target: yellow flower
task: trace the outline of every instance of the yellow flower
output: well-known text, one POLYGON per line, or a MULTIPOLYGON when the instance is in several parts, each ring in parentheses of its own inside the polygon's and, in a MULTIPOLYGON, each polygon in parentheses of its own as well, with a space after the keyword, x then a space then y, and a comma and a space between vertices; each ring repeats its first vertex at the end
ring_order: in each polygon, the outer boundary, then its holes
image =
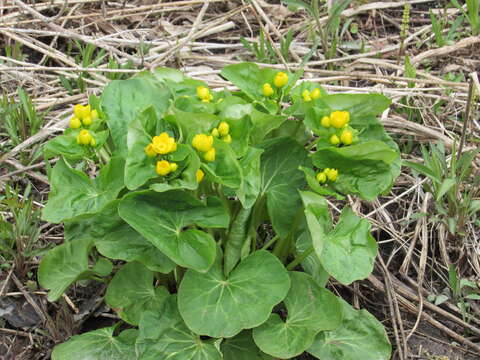
POLYGON ((225 136, 229 134, 229 132, 230 128, 228 123, 224 121, 223 121, 219 124, 218 128, 218 132, 221 136, 225 136))
POLYGON ((204 134, 198 134, 196 135, 195 135, 192 141, 192 146, 199 151, 203 152, 207 152, 212 149, 213 143, 213 136, 204 134))
POLYGON ((325 169, 324 171, 326 175, 326 176, 330 181, 335 182, 337 180, 338 176, 338 170, 336 169, 325 169))
POLYGON ((310 97, 315 100, 316 99, 320 98, 321 96, 321 94, 320 89, 316 88, 314 89, 310 92, 310 97))
POLYGON ((99 112, 95 109, 91 111, 90 115, 92 119, 93 120, 97 119, 99 117, 98 113, 99 112))
POLYGON ((352 144, 353 139, 353 135, 351 131, 347 130, 346 130, 344 131, 343 131, 340 137, 341 142, 346 145, 348 145, 352 144))
POLYGON ((77 143, 83 145, 88 145, 92 142, 91 141, 93 138, 89 131, 87 130, 81 130, 78 136, 77 137, 77 143))
POLYGON ((84 117, 83 116, 82 121, 83 125, 88 126, 92 124, 92 117, 89 115, 84 117))
POLYGON ((217 128, 215 128, 211 131, 211 135, 214 137, 218 138, 219 136, 219 132, 217 128))
POLYGON ((208 162, 212 162, 215 161, 216 149, 212 147, 211 149, 207 151, 204 155, 204 159, 208 162))
POLYGON ((324 116, 321 120, 321 125, 324 127, 329 128, 331 123, 330 118, 328 116, 324 116))
POLYGON ((317 182, 322 183, 322 184, 326 182, 327 178, 325 173, 323 172, 321 172, 316 175, 317 182))
POLYGON ((269 83, 264 83, 262 89, 263 95, 269 97, 274 94, 274 90, 273 89, 269 83))
POLYGON ((196 177, 197 183, 200 183, 203 179, 205 174, 204 173, 201 169, 198 169, 196 172, 196 177))
POLYGON ((312 99, 310 95, 310 94, 309 90, 305 89, 302 93, 302 97, 305 102, 310 102, 312 99))
POLYGON ((230 144, 232 142, 232 138, 230 134, 227 135, 223 137, 222 138, 223 141, 230 144))
POLYGON ((273 81, 275 86, 279 88, 285 86, 288 82, 288 75, 284 72, 278 72, 275 76, 273 81))
POLYGON ((170 152, 176 151, 177 145, 174 138, 169 136, 168 133, 164 132, 157 136, 153 137, 152 142, 153 146, 153 150, 158 154, 164 155, 165 154, 172 153, 170 152))
POLYGON ((84 106, 80 104, 76 104, 75 106, 74 104, 74 113, 75 117, 79 118, 80 119, 84 117, 85 112, 85 108, 84 106))
POLYGON ((156 163, 156 171, 158 175, 163 176, 168 175, 171 171, 171 166, 169 162, 165 160, 161 160, 156 163))
POLYGON ((350 119, 350 115, 348 111, 335 111, 330 114, 331 124, 333 127, 337 128, 341 128, 348 123, 350 119))
POLYGON ((340 142, 340 140, 337 135, 335 135, 335 134, 331 136, 329 140, 332 145, 338 145, 340 142))
POLYGON ((200 86, 196 88, 196 90, 197 96, 202 100, 210 100, 211 94, 210 96, 210 92, 208 88, 204 86, 200 86))
POLYGON ((170 167, 171 171, 172 172, 176 171, 178 168, 178 164, 176 163, 170 163, 170 167))
POLYGON ((81 127, 81 121, 77 116, 76 118, 75 116, 70 119, 70 128, 76 129, 81 127))
POLYGON ((146 154, 148 157, 152 157, 156 156, 156 152, 153 147, 153 144, 151 143, 147 145, 144 150, 146 154))

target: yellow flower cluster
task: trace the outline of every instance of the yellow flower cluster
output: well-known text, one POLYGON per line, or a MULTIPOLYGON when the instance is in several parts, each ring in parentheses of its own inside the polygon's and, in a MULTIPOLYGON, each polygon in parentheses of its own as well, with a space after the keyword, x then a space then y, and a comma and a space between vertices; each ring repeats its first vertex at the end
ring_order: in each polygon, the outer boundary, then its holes
POLYGON ((87 126, 91 125, 94 120, 98 118, 98 110, 91 110, 91 106, 89 105, 84 106, 80 104, 74 105, 74 116, 70 120, 70 127, 74 129, 79 129, 82 125, 87 126))
POLYGON ((176 143, 174 138, 169 136, 167 132, 164 132, 157 136, 154 136, 151 143, 146 146, 144 150, 148 157, 153 157, 157 155, 165 155, 170 153, 176 151, 177 147, 177 143, 176 143))
MULTIPOLYGON (((288 83, 288 75, 284 72, 277 72, 275 76, 273 82, 274 86, 278 88, 280 88, 284 86, 288 83)), ((271 84, 269 83, 264 83, 262 87, 262 92, 264 96, 269 97, 273 95, 274 93, 274 89, 273 89, 271 84)))
POLYGON ((157 174, 161 176, 165 176, 172 172, 176 171, 178 169, 178 165, 176 163, 167 161, 168 160, 161 160, 156 162, 156 170, 157 174))
POLYGON ((319 183, 323 184, 327 182, 327 180, 331 182, 335 182, 337 180, 338 176, 338 170, 336 169, 325 168, 322 172, 317 173, 316 178, 319 183))
POLYGON ((93 147, 96 146, 96 142, 94 138, 90 132, 88 130, 84 129, 80 131, 79 135, 77 135, 76 140, 78 144, 83 145, 89 145, 93 147))
MULTIPOLYGON (((320 121, 321 126, 328 128, 332 127, 336 129, 340 129, 345 128, 348 124, 350 120, 350 113, 347 111, 334 111, 328 116, 324 116, 320 121)), ((330 136, 329 141, 332 145, 337 145, 341 143, 345 145, 350 145, 353 141, 353 134, 349 129, 345 129, 339 134, 334 134, 330 136)))
POLYGON ((215 128, 211 131, 211 135, 214 137, 220 137, 223 141, 227 143, 231 143, 232 142, 232 138, 230 134, 229 135, 230 128, 229 124, 227 122, 223 121, 222 121, 217 128, 215 128))
POLYGON ((215 161, 216 151, 214 147, 213 146, 213 141, 214 139, 212 135, 200 134, 196 134, 198 135, 195 135, 192 141, 192 146, 197 150, 204 153, 203 157, 205 161, 210 162, 211 162, 215 161))
POLYGON ((302 95, 303 100, 306 102, 310 102, 312 99, 315 100, 321 97, 321 94, 320 89, 316 88, 311 91, 310 91, 307 89, 303 90, 302 95))
POLYGON ((213 96, 208 88, 204 86, 200 86, 196 88, 196 92, 199 99, 203 101, 201 102, 210 102, 213 98, 213 96))

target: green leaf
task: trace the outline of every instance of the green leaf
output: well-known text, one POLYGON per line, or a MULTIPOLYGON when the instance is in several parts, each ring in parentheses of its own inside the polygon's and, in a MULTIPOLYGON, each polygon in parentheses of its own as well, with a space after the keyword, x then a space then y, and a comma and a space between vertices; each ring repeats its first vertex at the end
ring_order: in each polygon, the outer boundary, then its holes
POLYGON ((182 111, 176 108, 172 108, 173 113, 164 118, 169 122, 177 125, 181 133, 182 142, 190 145, 192 140, 195 135, 200 133, 209 134, 216 125, 221 122, 221 118, 215 115, 211 114, 196 112, 195 113, 182 111))
POLYGON ((172 295, 166 300, 164 308, 162 312, 154 311, 147 311, 144 313, 139 326, 139 334, 136 345, 137 345, 138 360, 156 360, 160 359, 179 360, 222 360, 222 355, 219 350, 217 345, 211 340, 207 341, 202 340, 199 336, 189 330, 180 316, 178 309, 176 296, 172 295))
POLYGON ((274 229, 280 237, 286 237, 291 231, 292 220, 296 218, 298 212, 301 207, 301 201, 297 189, 302 188, 305 184, 304 176, 298 167, 309 163, 307 151, 299 144, 295 141, 289 138, 277 138, 261 145, 265 150, 261 157, 261 169, 262 185, 261 196, 265 195, 267 199, 267 209, 274 229))
POLYGON ((134 120, 140 112, 151 106, 155 108, 158 117, 160 119, 169 106, 170 93, 167 87, 160 82, 149 72, 143 72, 133 78, 126 80, 115 80, 108 84, 103 93, 101 99, 101 103, 102 109, 106 116, 106 120, 111 132, 112 137, 118 154, 123 157, 127 157, 127 132, 130 122, 134 120))
POLYGON ((284 359, 299 355, 311 346, 317 334, 323 330, 333 330, 340 325, 342 317, 342 306, 338 298, 326 289, 319 286, 309 275, 299 272, 290 272, 291 286, 289 293, 283 301, 288 311, 288 317, 284 322, 278 314, 273 313, 267 321, 253 330, 253 337, 255 342, 261 350, 273 356, 284 359))
POLYGON ((188 270, 180 285, 178 293, 178 303, 180 312, 188 327, 197 334, 215 337, 231 337, 237 334, 242 330, 255 327, 267 320, 274 306, 284 299, 290 286, 290 280, 285 269, 277 257, 266 251, 260 250, 243 259, 237 267, 225 278, 221 263, 221 256, 217 254, 217 259, 214 265, 205 275, 192 270, 188 270))
POLYGON ((214 162, 202 163, 202 168, 209 177, 209 180, 226 186, 233 189, 238 189, 242 186, 243 178, 242 169, 236 155, 230 146, 230 145, 221 140, 215 139, 214 142, 214 147, 216 151, 216 158, 214 162))
POLYGON ((456 184, 458 180, 453 178, 447 178, 443 180, 440 186, 436 195, 436 201, 439 201, 452 187, 456 184))
POLYGON ((124 162, 122 159, 113 157, 110 162, 101 169, 98 176, 92 180, 83 172, 73 169, 62 159, 57 162, 50 175, 50 190, 48 202, 43 210, 42 216, 44 220, 55 223, 73 219, 81 215, 89 215, 98 213, 106 205, 110 202, 115 199, 124 186, 123 176, 124 166, 124 162))
POLYGON ((339 221, 334 230, 328 233, 324 239, 322 246, 316 244, 314 239, 314 244, 315 250, 323 266, 328 273, 343 284, 348 285, 354 281, 366 278, 372 272, 375 258, 378 250, 378 246, 370 231, 371 226, 368 220, 359 218, 350 208, 345 207, 342 211, 339 221))
POLYGON ((222 107, 219 116, 230 125, 230 129, 229 133, 232 138, 231 147, 239 158, 245 155, 248 149, 249 138, 251 133, 254 129, 250 120, 249 112, 245 112, 245 105, 239 104, 237 102, 238 97, 231 96, 224 99, 220 104, 222 107))
POLYGON ((245 330, 240 333, 234 337, 229 339, 224 340, 221 345, 221 349, 223 356, 223 360, 274 360, 271 356, 263 353, 256 345, 253 340, 251 331, 245 330))
POLYGON ((374 199, 380 194, 390 188, 398 173, 395 163, 399 157, 398 152, 392 149, 383 142, 374 140, 343 147, 333 147, 323 148, 317 151, 313 156, 313 162, 315 166, 321 169, 328 168, 335 168, 339 170, 338 180, 330 185, 341 193, 358 195, 362 198, 370 201, 374 199))
POLYGON ((228 228, 229 220, 228 212, 217 198, 209 198, 204 202, 183 191, 174 190, 169 192, 158 193, 150 191, 132 193, 124 197, 119 206, 119 214, 126 222, 178 265, 202 271, 208 270, 215 260, 216 248, 215 241, 211 235, 203 231, 192 228, 184 229, 193 225, 208 228, 228 228))
POLYGON ((279 128, 287 120, 287 116, 283 115, 277 115, 269 114, 259 111, 252 107, 250 115, 253 126, 251 134, 251 140, 253 144, 257 144, 261 142, 264 138, 274 130, 279 128))
POLYGON ((334 94, 322 96, 319 100, 319 107, 321 108, 325 107, 331 111, 340 110, 345 110, 350 112, 352 121, 355 119, 360 119, 366 116, 373 115, 379 115, 389 107, 391 103, 391 100, 384 96, 379 94, 334 94))
POLYGON ((244 245, 248 240, 248 234, 250 222, 250 216, 252 212, 251 208, 246 209, 241 207, 231 224, 227 237, 225 245, 224 268, 225 275, 228 275, 232 269, 236 266, 241 257, 242 249, 244 245))
POLYGON ((316 175, 313 169, 304 167, 300 167, 299 169, 304 172, 306 180, 311 190, 315 191, 318 194, 325 196, 333 196, 342 201, 345 197, 339 194, 328 184, 320 184, 316 178, 316 175))
POLYGON ((92 246, 92 240, 88 239, 81 239, 79 240, 67 242, 52 249, 43 257, 38 270, 38 280, 41 286, 50 290, 48 297, 48 301, 56 301, 72 283, 91 274, 88 264, 88 256, 92 246))
POLYGON ((347 303, 342 300, 344 317, 341 326, 334 330, 330 331, 325 331, 318 334, 313 344, 307 351, 311 354, 319 359, 326 360, 354 360, 365 359, 386 360, 390 359, 391 353, 391 346, 381 323, 372 315, 365 310, 355 310, 347 303))
POLYGON ((46 158, 49 159, 56 156, 62 156, 68 159, 75 160, 79 160, 93 153, 93 149, 100 149, 105 143, 109 135, 109 130, 96 132, 91 131, 91 134, 95 140, 96 144, 95 147, 81 145, 77 143, 77 137, 81 129, 67 129, 63 134, 52 139, 47 142, 44 147, 44 153, 46 158))
POLYGON ((137 330, 131 329, 125 330, 118 336, 113 335, 116 326, 104 328, 79 335, 73 336, 70 340, 55 347, 52 354, 52 360, 131 360, 136 358, 134 345, 137 334, 137 330))
POLYGON ((155 288, 153 284, 154 279, 153 272, 149 270, 141 264, 136 262, 131 262, 124 265, 115 275, 109 284, 106 292, 105 299, 106 303, 118 313, 121 319, 133 325, 138 325, 143 312, 150 310, 160 312, 166 299, 169 295, 168 291, 162 286, 155 288))
POLYGON ((236 192, 239 200, 244 208, 251 208, 255 203, 261 190, 261 182, 260 161, 263 150, 255 148, 249 147, 245 156, 239 160, 239 163, 243 173, 243 181, 240 187, 236 192))

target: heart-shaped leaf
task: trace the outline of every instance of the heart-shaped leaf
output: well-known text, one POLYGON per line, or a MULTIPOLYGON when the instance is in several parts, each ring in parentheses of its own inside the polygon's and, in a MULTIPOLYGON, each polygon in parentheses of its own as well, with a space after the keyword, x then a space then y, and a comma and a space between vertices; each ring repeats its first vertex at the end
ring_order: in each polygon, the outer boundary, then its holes
POLYGON ((179 265, 201 271, 207 271, 213 263, 216 253, 216 245, 212 236, 205 232, 194 228, 184 229, 193 225, 209 228, 227 228, 229 223, 229 214, 218 198, 209 198, 204 202, 183 191, 175 190, 161 193, 150 191, 132 193, 124 197, 119 206, 119 214, 125 221, 148 240, 162 252, 179 265))
POLYGON ((298 272, 290 272, 291 284, 290 290, 286 297, 283 301, 288 311, 287 320, 283 321, 278 314, 273 313, 267 321, 253 330, 253 337, 255 342, 261 350, 273 356, 285 359, 299 355, 311 346, 318 332, 325 330, 331 330, 336 328, 340 325, 342 317, 342 307, 338 298, 329 291, 315 283, 312 277, 304 273, 298 272))
POLYGON ((251 208, 257 199, 261 189, 260 158, 263 150, 255 148, 249 147, 247 152, 244 157, 239 160, 243 175, 243 181, 240 187, 236 192, 237 195, 244 208, 251 208))
POLYGON ((279 236, 284 237, 288 235, 291 230, 292 224, 292 220, 295 219, 302 206, 300 197, 297 190, 305 185, 305 180, 303 174, 298 167, 309 163, 307 151, 299 144, 295 141, 289 138, 278 138, 261 145, 265 150, 261 157, 261 169, 262 185, 261 196, 265 195, 267 199, 267 209, 271 219, 273 227, 279 236))
POLYGON ((128 126, 138 115, 142 111, 153 105, 159 119, 168 108, 171 95, 167 87, 160 82, 150 72, 143 72, 135 77, 127 80, 116 80, 109 83, 102 94, 101 103, 102 109, 106 116, 106 120, 111 132, 112 137, 118 154, 123 157, 126 157, 128 152, 127 141, 128 126))
POLYGON ((384 142, 373 140, 339 148, 333 147, 322 148, 313 155, 313 162, 319 169, 330 168, 334 168, 338 169, 339 175, 337 180, 331 186, 342 193, 349 194, 356 194, 366 200, 373 200, 380 194, 390 188, 394 180, 398 174, 398 165, 396 164, 399 154, 384 142))
POLYGON ((137 335, 137 330, 131 329, 125 330, 117 336, 113 335, 116 326, 104 328, 79 335, 73 336, 70 340, 55 347, 52 353, 52 360, 131 360, 136 358, 135 349, 134 345, 137 335))
POLYGON ((391 356, 391 346, 381 323, 372 315, 365 310, 355 310, 347 303, 342 300, 344 317, 341 324, 337 329, 330 331, 325 331, 318 334, 313 344, 307 351, 314 356, 322 360, 357 360, 361 359, 382 360, 388 360, 391 356))
MULTIPOLYGON (((359 218, 350 208, 345 207, 342 212, 338 223, 333 231, 329 232, 322 243, 314 241, 315 250, 323 266, 328 273, 343 284, 348 285, 354 281, 366 278, 372 272, 375 258, 377 254, 378 246, 370 231, 371 225, 368 220, 359 218)), ((310 231, 313 230, 309 223, 310 231)))
POLYGON ((179 360, 222 360, 222 355, 219 350, 217 345, 211 340, 207 341, 201 340, 199 336, 189 330, 186 326, 178 311, 177 300, 176 296, 172 295, 167 300, 161 313, 157 311, 147 311, 144 313, 139 326, 139 334, 136 345, 139 355, 139 360, 156 360, 160 359, 179 360))
POLYGON ((72 219, 81 215, 90 215, 98 213, 104 206, 115 199, 124 186, 123 176, 124 168, 124 161, 119 158, 112 158, 109 163, 102 168, 98 176, 93 181, 84 173, 71 168, 63 159, 59 160, 53 169, 50 175, 50 191, 49 198, 42 215, 44 220, 56 223, 72 219))
POLYGON ((278 304, 286 295, 290 286, 290 280, 285 269, 277 257, 266 251, 258 251, 243 259, 240 263, 226 278, 221 265, 221 256, 218 255, 214 265, 206 274, 199 273, 193 270, 188 270, 183 279, 178 292, 179 310, 188 327, 197 334, 206 335, 213 337, 231 337, 237 334, 242 330, 255 327, 267 320, 274 305, 278 304))
POLYGON ((223 355, 223 360, 273 360, 272 357, 262 352, 256 345, 253 340, 251 330, 245 330, 240 333, 232 338, 226 339, 222 342, 221 347, 221 351, 223 355))
POLYGON ((124 265, 115 275, 108 286, 105 298, 106 303, 112 308, 116 310, 120 317, 125 321, 133 325, 138 325, 142 314, 148 310, 157 311, 161 311, 163 304, 169 295, 168 291, 163 287, 154 288, 153 283, 154 278, 153 273, 140 263, 135 262, 131 262, 124 265))
POLYGON ((72 283, 80 279, 85 278, 95 273, 94 269, 90 270, 88 262, 88 256, 93 244, 93 239, 86 238, 67 242, 50 250, 43 258, 38 269, 38 279, 41 286, 50 290, 48 297, 49 301, 56 301, 72 283))

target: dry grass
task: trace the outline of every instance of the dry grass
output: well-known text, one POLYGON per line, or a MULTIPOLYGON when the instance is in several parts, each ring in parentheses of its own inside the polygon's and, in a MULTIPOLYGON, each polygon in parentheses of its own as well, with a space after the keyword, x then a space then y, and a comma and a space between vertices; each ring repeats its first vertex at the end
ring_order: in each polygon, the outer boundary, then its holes
MULTIPOLYGON (((288 60, 279 55, 278 65, 265 65, 294 70, 313 45, 308 29, 315 24, 303 10, 293 13, 276 1, 253 0, 249 1, 191 0, 162 2, 143 0, 127 1, 73 0, 31 1, 0 1, 0 63, 0 87, 10 96, 15 96, 19 85, 29 92, 38 111, 48 110, 45 122, 39 132, 0 156, 0 189, 7 182, 22 184, 29 180, 34 184, 39 207, 48 192, 43 160, 23 165, 18 156, 65 129, 72 104, 86 101, 88 94, 100 94, 110 75, 127 75, 161 66, 177 67, 193 77, 204 80, 214 89, 232 85, 217 75, 223 66, 243 60, 256 60, 240 44, 241 35, 254 42, 262 29, 273 44, 277 45, 291 28, 295 33, 288 60), (106 57, 86 68, 74 58, 78 53, 72 41, 95 45, 95 55, 103 48, 106 57), (60 75, 75 82, 82 73, 87 92, 69 94, 60 81, 60 75), (131 69, 107 69, 108 58, 122 65, 132 62, 131 69), (6 47, 20 46, 22 51, 15 57, 6 55, 6 47)), ((449 149, 460 140, 464 115, 469 97, 469 82, 480 95, 480 85, 474 71, 480 69, 480 37, 464 35, 454 43, 440 48, 435 47, 428 12, 430 6, 440 6, 437 1, 411 0, 389 2, 355 1, 342 14, 343 22, 352 20, 360 26, 356 35, 347 31, 343 40, 358 44, 363 41, 366 51, 362 52, 341 45, 334 59, 327 59, 317 50, 305 65, 305 78, 321 83, 330 92, 376 92, 385 94, 393 100, 393 107, 382 115, 383 124, 405 150, 412 146, 413 150, 402 154, 405 159, 419 162, 418 144, 442 141, 449 149), (402 10, 405 3, 411 3, 410 29, 402 44, 400 34, 402 10), (416 79, 406 78, 403 53, 409 55, 416 70, 416 79), (444 80, 448 73, 464 74, 462 81, 444 80), (415 88, 407 86, 410 81, 415 81, 415 88)), ((428 294, 438 294, 448 287, 448 267, 454 264, 460 277, 479 280, 479 227, 469 223, 465 237, 459 243, 441 223, 431 221, 434 210, 432 197, 422 187, 428 180, 413 176, 409 168, 404 168, 392 191, 371 204, 350 199, 351 206, 373 223, 381 248, 374 274, 366 280, 347 288, 332 284, 345 294, 350 294, 354 305, 370 308, 387 326, 397 359, 434 359, 433 355, 449 355, 451 359, 480 358, 480 307, 472 300, 470 310, 471 317, 467 323, 455 301, 448 300, 439 307, 427 300, 428 294), (429 213, 418 220, 412 220, 412 214, 429 213)), ((0 296, 23 296, 40 316, 43 324, 29 329, 0 328, 0 339, 9 359, 48 359, 52 343, 78 329, 73 317, 87 299, 73 295, 62 305, 47 308, 42 291, 33 299, 12 270, 0 274, 0 296)), ((480 131, 477 103, 473 103, 471 119, 466 130, 465 149, 477 148, 480 131)), ((61 240, 61 229, 45 223, 42 227, 44 242, 61 240)), ((88 315, 110 316, 97 300, 88 315)), ((452 20, 458 11, 450 9, 448 16, 452 20)), ((30 270, 35 271, 37 259, 33 258, 30 270)), ((320 18, 320 23, 326 24, 327 16, 320 18)), ((6 139, 0 137, 0 144, 6 144, 6 139)))

